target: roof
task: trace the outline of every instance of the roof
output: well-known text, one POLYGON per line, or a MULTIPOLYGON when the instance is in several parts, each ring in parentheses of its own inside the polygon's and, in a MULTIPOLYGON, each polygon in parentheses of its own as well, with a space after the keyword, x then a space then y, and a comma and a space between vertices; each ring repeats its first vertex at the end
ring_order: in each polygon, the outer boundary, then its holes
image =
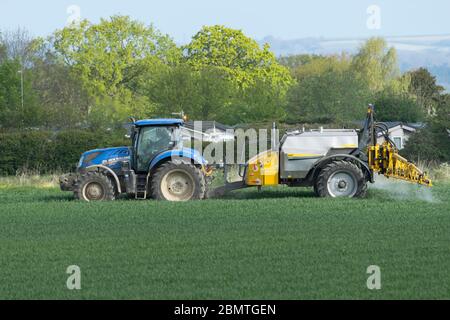
MULTIPOLYGON (((402 126, 402 128, 408 131, 415 131, 419 129, 422 129, 426 127, 426 124, 422 123, 413 123, 397 121, 392 121, 390 122, 379 122, 385 124, 386 124, 389 129, 391 129, 395 128, 399 126, 402 126)), ((365 121, 354 121, 355 124, 361 127, 363 127, 365 123, 365 121)))
POLYGON ((184 123, 185 122, 181 119, 148 119, 144 120, 140 120, 135 122, 135 125, 139 127, 140 126, 149 126, 168 125, 180 125, 184 123))
POLYGON ((215 121, 188 121, 190 122, 186 122, 184 126, 189 129, 193 130, 200 129, 195 127, 196 124, 197 126, 201 125, 201 131, 203 132, 210 131, 214 129, 221 131, 225 131, 233 128, 215 121))
POLYGON ((389 129, 390 129, 394 128, 403 124, 402 122, 398 121, 394 121, 390 122, 380 122, 387 125, 389 129))
POLYGON ((406 125, 417 130, 419 129, 423 129, 427 127, 427 124, 422 122, 423 123, 407 123, 406 125))
MULTIPOLYGON (((400 122, 383 122, 387 125, 390 132, 390 133, 396 128, 401 128, 404 132, 406 131, 411 133, 415 132, 422 127, 418 125, 420 124, 413 124, 407 123, 407 124, 400 122)), ((381 129, 377 129, 377 133, 379 137, 380 135, 381 137, 382 133, 381 129)))
POLYGON ((414 132, 418 129, 423 128, 423 125, 411 123, 395 122, 382 122, 387 125, 390 130, 395 128, 400 127, 404 130, 412 132, 414 132))

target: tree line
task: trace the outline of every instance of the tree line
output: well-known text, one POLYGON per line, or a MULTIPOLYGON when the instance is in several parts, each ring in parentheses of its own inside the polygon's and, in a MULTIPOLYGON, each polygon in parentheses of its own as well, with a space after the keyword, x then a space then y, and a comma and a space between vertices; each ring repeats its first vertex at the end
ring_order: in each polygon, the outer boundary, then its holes
POLYGON ((169 117, 182 111, 194 120, 214 120, 228 124, 276 121, 291 123, 316 123, 345 126, 363 119, 368 102, 377 105, 377 118, 382 121, 423 122, 429 124, 427 134, 434 134, 426 141, 442 141, 434 143, 441 153, 440 159, 448 159, 449 99, 448 94, 436 82, 436 78, 425 69, 414 70, 401 74, 396 53, 382 38, 373 38, 362 44, 357 53, 327 56, 299 55, 277 58, 267 45, 261 46, 242 32, 222 26, 204 26, 186 45, 180 46, 152 25, 145 25, 126 16, 113 16, 96 24, 86 21, 58 30, 46 38, 33 38, 25 29, 0 33, 0 130, 35 128, 55 130, 113 128, 119 126, 132 116, 136 118, 169 117))
POLYGON ((292 79, 288 69, 278 63, 276 58, 267 46, 263 48, 240 31, 219 26, 205 27, 196 34, 187 46, 177 46, 172 39, 152 26, 148 26, 124 16, 114 16, 95 25, 83 20, 79 26, 72 26, 56 31, 48 38, 31 39, 23 30, 2 35, 0 57, 0 82, 2 86, 0 93, 0 124, 3 128, 30 127, 66 128, 84 126, 109 126, 126 121, 131 116, 137 118, 160 117, 183 111, 193 119, 206 120, 215 120, 229 123, 282 117, 284 101, 292 79), (23 109, 21 103, 21 80, 18 71, 23 69, 25 98, 23 109))

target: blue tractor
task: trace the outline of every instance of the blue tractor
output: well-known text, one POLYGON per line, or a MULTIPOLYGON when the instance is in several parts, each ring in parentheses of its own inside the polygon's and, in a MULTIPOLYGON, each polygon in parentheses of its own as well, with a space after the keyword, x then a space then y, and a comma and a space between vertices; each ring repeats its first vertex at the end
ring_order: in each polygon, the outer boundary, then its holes
POLYGON ((76 172, 60 177, 61 190, 74 192, 76 198, 85 201, 101 201, 114 200, 122 194, 126 194, 137 199, 146 199, 151 198, 159 200, 178 201, 185 201, 206 198, 206 186, 213 171, 198 151, 183 147, 182 128, 185 121, 177 119, 154 119, 150 120, 133 121, 131 131, 132 146, 93 150, 85 153, 81 156, 76 172))

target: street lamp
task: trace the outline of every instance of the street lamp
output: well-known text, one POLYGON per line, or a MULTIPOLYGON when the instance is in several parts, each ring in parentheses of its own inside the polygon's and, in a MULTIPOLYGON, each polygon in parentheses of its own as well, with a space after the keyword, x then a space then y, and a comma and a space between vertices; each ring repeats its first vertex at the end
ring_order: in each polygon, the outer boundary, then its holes
POLYGON ((22 113, 24 109, 24 83, 23 70, 19 70, 18 72, 21 76, 21 99, 22 113))

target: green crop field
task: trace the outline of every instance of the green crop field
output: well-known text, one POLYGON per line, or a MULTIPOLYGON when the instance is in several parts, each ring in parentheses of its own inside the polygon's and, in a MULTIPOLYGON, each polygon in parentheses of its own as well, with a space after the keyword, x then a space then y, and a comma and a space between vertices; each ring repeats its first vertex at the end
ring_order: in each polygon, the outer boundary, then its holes
POLYGON ((181 203, 124 200, 108 203, 83 203, 72 200, 71 195, 49 188, 15 187, 0 187, 0 299, 98 299, 314 299, 318 298, 343 299, 402 299, 409 298, 450 299, 450 185, 439 184, 432 190, 418 190, 413 186, 405 192, 400 184, 384 190, 371 189, 367 199, 357 200, 315 199, 309 189, 271 188, 260 193, 255 190, 238 191, 224 199, 181 203), (69 291, 66 286, 68 265, 78 265, 81 269, 81 290, 69 291), (366 284, 370 264, 381 267, 381 290, 369 291, 366 284))

